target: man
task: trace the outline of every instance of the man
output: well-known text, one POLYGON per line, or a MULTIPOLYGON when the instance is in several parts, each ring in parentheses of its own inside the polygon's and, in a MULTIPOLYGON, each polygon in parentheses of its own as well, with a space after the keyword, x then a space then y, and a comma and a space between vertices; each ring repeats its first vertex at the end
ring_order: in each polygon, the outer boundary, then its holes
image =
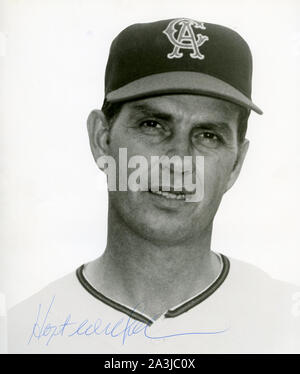
POLYGON ((299 352, 299 319, 293 312, 293 301, 297 288, 272 279, 259 269, 214 252, 210 249, 213 220, 224 194, 235 182, 241 169, 249 144, 245 137, 250 110, 263 113, 251 100, 252 57, 248 45, 237 33, 225 27, 182 18, 132 25, 121 32, 112 43, 105 76, 105 98, 102 109, 93 111, 88 118, 88 128, 92 153, 99 167, 107 172, 109 185, 118 187, 109 189, 108 230, 106 249, 101 257, 80 267, 77 271, 51 284, 39 293, 11 310, 9 318, 9 348, 11 352, 76 353, 268 353, 299 352), (120 187, 120 182, 129 171, 129 162, 135 157, 145 160, 145 165, 139 177, 148 176, 142 189, 133 190, 127 182, 120 187), (152 184, 151 158, 156 157, 177 158, 173 165, 159 166, 159 180, 152 184), (185 184, 180 190, 175 186, 178 175, 183 178, 189 173, 197 183, 185 184), (192 163, 178 172, 177 166, 187 156, 192 163), (162 175, 164 167, 170 171, 169 183, 164 181, 162 175), (104 165, 112 160, 117 164, 109 170, 104 165), (115 179, 111 178, 111 169, 115 174, 115 179))

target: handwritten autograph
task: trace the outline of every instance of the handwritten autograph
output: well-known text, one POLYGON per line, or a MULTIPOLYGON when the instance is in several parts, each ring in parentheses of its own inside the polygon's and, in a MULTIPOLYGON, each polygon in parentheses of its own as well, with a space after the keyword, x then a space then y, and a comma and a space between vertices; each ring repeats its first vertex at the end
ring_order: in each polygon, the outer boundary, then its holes
POLYGON ((59 324, 54 324, 48 321, 49 314, 54 304, 55 296, 54 296, 45 315, 41 317, 42 304, 39 304, 36 320, 33 325, 32 331, 28 342, 28 346, 34 338, 38 340, 45 338, 45 344, 47 347, 56 336, 63 336, 72 337, 76 335, 82 336, 103 335, 109 336, 113 338, 120 338, 124 345, 127 338, 138 334, 143 333, 146 338, 151 339, 162 339, 171 338, 176 336, 193 335, 209 335, 220 334, 225 332, 229 329, 205 332, 193 332, 179 333, 163 336, 150 336, 148 332, 149 325, 130 318, 123 317, 115 323, 110 322, 105 323, 100 317, 91 323, 87 318, 79 323, 72 321, 71 313, 66 317, 63 323, 59 324))

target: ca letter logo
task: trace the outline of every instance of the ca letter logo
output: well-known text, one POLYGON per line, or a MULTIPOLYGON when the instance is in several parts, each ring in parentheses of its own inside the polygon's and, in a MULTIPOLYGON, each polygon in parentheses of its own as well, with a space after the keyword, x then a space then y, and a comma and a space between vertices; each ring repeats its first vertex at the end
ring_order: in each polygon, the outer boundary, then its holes
POLYGON ((193 52, 189 54, 191 58, 203 60, 206 57, 200 53, 199 48, 201 46, 209 39, 208 37, 195 32, 194 28, 204 30, 206 29, 203 23, 188 19, 177 19, 171 21, 163 32, 165 34, 166 34, 169 40, 174 46, 173 51, 166 56, 170 59, 183 57, 183 53, 180 52, 180 49, 191 49, 193 52), (175 37, 175 33, 178 31, 177 40, 175 37), (176 26, 180 26, 179 32, 176 28, 176 26))

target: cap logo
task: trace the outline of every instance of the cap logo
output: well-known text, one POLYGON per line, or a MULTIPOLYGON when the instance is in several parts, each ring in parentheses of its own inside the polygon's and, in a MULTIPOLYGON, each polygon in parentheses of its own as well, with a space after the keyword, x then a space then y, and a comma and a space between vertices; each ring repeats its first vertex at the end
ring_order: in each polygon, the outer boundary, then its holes
POLYGON ((205 30, 206 28, 203 23, 188 19, 177 19, 171 21, 163 32, 165 34, 166 34, 170 42, 174 45, 174 50, 166 56, 170 59, 183 57, 183 53, 179 51, 182 49, 190 49, 194 52, 190 53, 191 58, 203 60, 206 57, 200 53, 199 48, 201 46, 205 43, 205 41, 209 40, 208 36, 204 36, 193 29, 198 29, 205 30), (180 27, 179 31, 175 28, 178 24, 180 27), (177 40, 175 37, 175 33, 178 31, 177 40))

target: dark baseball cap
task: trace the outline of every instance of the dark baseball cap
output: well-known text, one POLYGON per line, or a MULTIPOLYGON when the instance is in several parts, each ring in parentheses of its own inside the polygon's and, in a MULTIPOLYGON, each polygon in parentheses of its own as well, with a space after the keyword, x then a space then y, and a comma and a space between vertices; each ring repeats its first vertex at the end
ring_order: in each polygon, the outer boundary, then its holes
POLYGON ((262 114, 261 110, 251 100, 252 64, 252 56, 249 47, 243 38, 236 32, 224 26, 201 22, 185 18, 178 18, 148 23, 134 24, 123 30, 112 42, 105 74, 105 95, 104 106, 108 103, 124 102, 153 96, 171 94, 195 94, 219 98, 236 104, 262 114))

